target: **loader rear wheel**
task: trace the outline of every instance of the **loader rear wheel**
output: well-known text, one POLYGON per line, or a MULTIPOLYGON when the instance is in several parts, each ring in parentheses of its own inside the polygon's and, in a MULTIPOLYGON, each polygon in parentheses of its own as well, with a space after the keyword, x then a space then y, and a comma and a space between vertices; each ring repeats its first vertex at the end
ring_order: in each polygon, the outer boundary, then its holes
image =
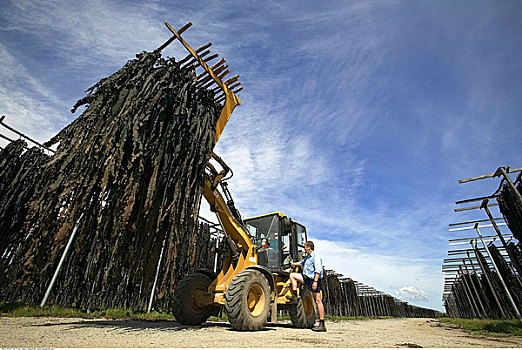
POLYGON ((173 309, 173 314, 177 322, 178 322, 184 325, 200 325, 207 320, 213 311, 212 304, 209 304, 209 297, 208 288, 212 281, 208 276, 200 273, 193 273, 186 276, 178 282, 174 290, 174 300, 175 306, 173 309))
POLYGON ((290 304, 288 309, 291 320, 293 325, 298 328, 312 328, 315 322, 316 315, 315 314, 315 303, 313 295, 308 289, 309 288, 305 287, 301 289, 300 296, 295 304, 290 304))
POLYGON ((245 270, 236 275, 229 284, 229 286, 225 294, 225 305, 224 310, 232 327, 239 330, 259 330, 263 328, 267 321, 271 303, 270 296, 270 287, 268 282, 263 274, 257 271, 251 270, 245 270))

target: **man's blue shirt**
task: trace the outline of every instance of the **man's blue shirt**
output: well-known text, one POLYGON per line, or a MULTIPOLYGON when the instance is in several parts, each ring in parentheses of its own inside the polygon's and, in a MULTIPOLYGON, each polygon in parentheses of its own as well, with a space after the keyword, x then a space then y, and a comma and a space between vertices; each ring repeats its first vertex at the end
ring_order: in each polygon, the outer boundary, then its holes
POLYGON ((319 278, 322 278, 323 272, 322 264, 322 260, 320 256, 313 251, 312 253, 306 256, 300 263, 303 269, 303 275, 311 279, 314 279, 315 273, 319 273, 319 278))

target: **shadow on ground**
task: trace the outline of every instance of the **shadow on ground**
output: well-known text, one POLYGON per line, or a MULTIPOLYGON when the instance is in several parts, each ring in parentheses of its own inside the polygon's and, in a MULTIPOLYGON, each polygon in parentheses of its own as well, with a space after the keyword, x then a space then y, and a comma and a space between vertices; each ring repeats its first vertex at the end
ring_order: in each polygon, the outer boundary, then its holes
MULTIPOLYGON (((69 329, 94 328, 105 329, 122 330, 131 332, 134 331, 140 331, 150 329, 164 331, 179 331, 188 329, 198 330, 196 329, 213 328, 224 328, 228 331, 235 332, 244 332, 232 328, 228 322, 221 321, 207 322, 200 326, 193 326, 183 325, 174 321, 164 320, 145 320, 123 319, 116 319, 112 320, 98 319, 93 320, 89 319, 79 321, 63 322, 47 322, 43 324, 31 325, 31 327, 42 327, 65 326, 69 326, 69 329)), ((279 324, 269 323, 268 325, 259 331, 272 331, 277 329, 275 328, 294 328, 291 324, 277 323, 279 324)))

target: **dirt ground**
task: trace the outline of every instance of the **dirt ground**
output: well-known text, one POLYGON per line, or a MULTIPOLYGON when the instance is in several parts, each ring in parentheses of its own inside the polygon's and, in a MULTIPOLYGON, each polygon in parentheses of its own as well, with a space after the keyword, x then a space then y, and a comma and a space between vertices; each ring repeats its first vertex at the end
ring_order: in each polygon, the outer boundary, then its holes
POLYGON ((316 348, 329 347, 435 347, 439 348, 452 347, 462 348, 469 347, 522 347, 522 337, 511 337, 497 338, 472 335, 456 328, 441 324, 435 319, 391 319, 326 321, 328 333, 316 333, 309 330, 293 328, 289 322, 283 321, 277 324, 268 324, 264 330, 256 332, 240 332, 233 329, 225 322, 209 322, 200 327, 186 327, 172 321, 157 321, 63 318, 37 318, 31 317, 9 318, 0 318, 0 347, 32 348, 37 347, 148 347, 206 347, 219 348, 252 347, 274 348, 283 347, 289 348, 300 347, 316 348))

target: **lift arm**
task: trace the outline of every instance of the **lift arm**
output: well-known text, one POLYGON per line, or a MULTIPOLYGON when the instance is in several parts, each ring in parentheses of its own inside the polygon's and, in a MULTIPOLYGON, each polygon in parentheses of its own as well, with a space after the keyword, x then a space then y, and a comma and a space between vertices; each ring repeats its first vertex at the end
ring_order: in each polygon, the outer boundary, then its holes
POLYGON ((212 151, 212 158, 222 166, 223 170, 218 172, 213 165, 209 161, 207 164, 204 190, 203 195, 209 204, 212 211, 215 212, 225 233, 234 241, 239 252, 245 253, 251 250, 253 245, 249 235, 242 223, 238 221, 238 220, 231 211, 225 199, 217 187, 226 176, 230 170, 223 160, 212 151))
MULTIPOLYGON (((245 227, 233 214, 218 187, 231 169, 213 152, 211 157, 206 165, 205 181, 203 195, 216 215, 226 235, 231 251, 221 271, 209 288, 213 297, 209 302, 224 303, 224 293, 233 277, 250 266, 257 264, 257 252, 245 227), (211 163, 212 158, 223 168, 218 172, 211 163)), ((179 62, 187 62, 187 66, 193 64, 202 67, 203 72, 195 77, 195 86, 199 88, 210 89, 215 93, 214 98, 218 104, 223 103, 219 118, 216 124, 215 145, 219 139, 233 111, 242 102, 235 94, 243 89, 237 75, 223 82, 224 76, 230 72, 224 64, 224 58, 210 68, 207 63, 219 55, 214 55, 205 58, 210 52, 207 48, 213 44, 209 43, 195 50, 181 37, 182 33, 190 27, 192 23, 188 23, 177 31, 168 23, 168 22, 164 23, 174 36, 156 50, 160 51, 176 39, 189 51, 189 55, 179 62)))
POLYGON ((203 195, 216 215, 222 227, 229 245, 230 253, 226 260, 222 269, 217 277, 212 283, 209 288, 209 292, 213 299, 211 302, 222 304, 224 303, 224 293, 233 277, 250 266, 257 265, 257 246, 253 244, 247 231, 242 222, 238 220, 231 211, 224 197, 218 189, 218 186, 228 173, 229 169, 221 158, 212 152, 212 158, 224 168, 218 172, 209 161, 207 164, 203 195))

